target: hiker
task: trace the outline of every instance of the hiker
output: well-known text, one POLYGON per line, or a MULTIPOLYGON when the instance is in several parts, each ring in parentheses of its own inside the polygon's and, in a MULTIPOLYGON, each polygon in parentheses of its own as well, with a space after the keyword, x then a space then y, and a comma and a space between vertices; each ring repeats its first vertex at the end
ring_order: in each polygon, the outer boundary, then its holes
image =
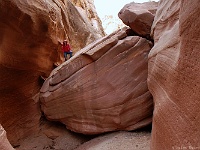
POLYGON ((70 57, 69 58, 73 57, 72 56, 72 52, 70 46, 67 41, 68 40, 64 40, 62 46, 62 50, 64 54, 65 61, 66 61, 68 57, 67 56, 69 53, 70 57))

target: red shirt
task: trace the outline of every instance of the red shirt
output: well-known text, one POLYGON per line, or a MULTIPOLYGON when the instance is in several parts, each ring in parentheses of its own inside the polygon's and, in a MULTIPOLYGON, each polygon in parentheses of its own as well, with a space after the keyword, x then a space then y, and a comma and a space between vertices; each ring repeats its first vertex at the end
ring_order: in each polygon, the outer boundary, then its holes
POLYGON ((62 45, 62 51, 65 52, 70 52, 71 49, 69 44, 65 45, 62 45))

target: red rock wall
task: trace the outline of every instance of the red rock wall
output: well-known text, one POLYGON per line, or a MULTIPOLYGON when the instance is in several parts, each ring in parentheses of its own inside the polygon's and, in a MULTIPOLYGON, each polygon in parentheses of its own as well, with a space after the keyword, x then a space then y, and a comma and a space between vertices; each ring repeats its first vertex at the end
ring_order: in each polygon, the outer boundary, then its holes
POLYGON ((37 130, 38 128, 40 116, 40 109, 37 100, 37 94, 42 84, 39 78, 41 75, 47 77, 52 70, 54 62, 62 62, 62 56, 58 42, 64 39, 68 39, 74 51, 75 52, 99 37, 99 33, 91 32, 91 29, 86 25, 75 7, 68 1, 43 1, 37 0, 33 1, 27 0, 8 0, 4 1, 0 1, 0 59, 0 106, 0 117, 1 123, 7 132, 8 138, 14 146, 20 138, 24 137, 37 130))
POLYGON ((92 29, 94 33, 95 32, 99 33, 100 36, 98 37, 102 37, 102 35, 105 35, 104 29, 103 29, 101 20, 100 19, 98 15, 97 14, 96 9, 94 5, 94 0, 70 0, 76 7, 81 15, 82 15, 82 17, 85 22, 88 26, 88 27, 91 26, 91 31, 92 29))
POLYGON ((4 129, 1 125, 0 123, 0 149, 3 150, 14 150, 14 149, 9 142, 6 135, 6 131, 4 129))
POLYGON ((200 15, 200 0, 195 0, 191 1, 185 0, 171 0, 167 1, 161 0, 158 8, 153 27, 153 33, 155 41, 155 45, 152 49, 149 55, 149 64, 148 85, 154 99, 155 106, 153 116, 153 123, 151 149, 154 150, 188 149, 200 149, 200 99, 200 70, 199 72, 200 64, 200 58, 199 60, 200 52, 200 35, 199 37, 200 30, 199 26, 200 22, 199 13, 200 15))

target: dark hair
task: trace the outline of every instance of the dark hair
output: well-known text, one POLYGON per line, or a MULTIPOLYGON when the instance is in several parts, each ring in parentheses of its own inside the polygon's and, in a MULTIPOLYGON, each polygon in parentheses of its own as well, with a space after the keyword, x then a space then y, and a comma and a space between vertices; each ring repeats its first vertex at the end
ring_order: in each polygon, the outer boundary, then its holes
POLYGON ((67 41, 63 41, 63 45, 66 46, 67 45, 67 41))

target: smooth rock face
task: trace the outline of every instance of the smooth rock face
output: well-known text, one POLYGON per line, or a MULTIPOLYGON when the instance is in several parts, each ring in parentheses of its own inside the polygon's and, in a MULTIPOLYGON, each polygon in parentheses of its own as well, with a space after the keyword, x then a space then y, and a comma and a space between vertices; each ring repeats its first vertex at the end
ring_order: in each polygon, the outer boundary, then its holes
POLYGON ((132 2, 132 3, 127 4, 122 8, 118 14, 119 18, 123 21, 123 23, 130 27, 134 32, 143 37, 150 38, 151 28, 154 18, 157 8, 158 3, 156 2, 137 3, 132 2))
MULTIPOLYGON (((152 25, 151 36, 153 37, 155 44, 160 39, 158 38, 164 37, 164 35, 172 30, 174 25, 179 21, 179 17, 180 3, 181 3, 180 0, 175 1, 173 0, 163 1, 165 0, 160 0, 158 8, 156 12, 156 13, 153 24, 152 25)), ((162 39, 161 41, 163 41, 162 39)), ((171 39, 170 41, 172 41, 171 39)))
POLYGON ((62 62, 62 56, 58 42, 64 39, 68 39, 72 47, 74 52, 82 48, 86 45, 99 38, 100 33, 96 33, 96 29, 92 31, 92 28, 87 26, 84 22, 75 6, 69 1, 44 1, 36 0, 32 1, 28 0, 8 0, 4 1, 0 1, 0 59, 0 98, 1 96, 0 105, 0 117, 1 123, 7 132, 7 135, 10 142, 15 145, 18 140, 38 130, 40 115, 40 107, 37 101, 37 94, 42 85, 39 78, 40 76, 44 76, 48 77, 50 72, 54 69, 53 64, 56 62, 62 62))
POLYGON ((137 36, 127 36, 127 30, 123 29, 118 31, 99 40, 83 49, 71 59, 60 66, 53 71, 50 76, 45 82, 40 93, 40 98, 42 109, 46 117, 50 120, 54 120, 59 121, 65 124, 67 128, 73 131, 86 134, 96 134, 109 131, 122 130, 131 130, 143 127, 151 123, 153 106, 151 94, 149 93, 146 82, 147 78, 147 57, 152 45, 149 41, 137 36))
POLYGON ((199 57, 200 53, 200 35, 199 37, 200 30, 199 26, 200 22, 199 13, 200 15, 200 1, 198 0, 191 1, 183 0, 168 0, 170 1, 161 0, 155 19, 153 30, 154 39, 156 39, 155 45, 152 49, 149 55, 149 64, 148 85, 149 89, 153 96, 154 100, 153 127, 152 131, 151 148, 153 150, 186 149, 199 149, 200 147, 200 97, 200 70, 199 72, 200 65, 200 61, 199 57))
POLYGON ((0 149, 3 150, 14 150, 14 149, 9 142, 6 135, 6 131, 4 129, 1 125, 0 123, 0 149))

